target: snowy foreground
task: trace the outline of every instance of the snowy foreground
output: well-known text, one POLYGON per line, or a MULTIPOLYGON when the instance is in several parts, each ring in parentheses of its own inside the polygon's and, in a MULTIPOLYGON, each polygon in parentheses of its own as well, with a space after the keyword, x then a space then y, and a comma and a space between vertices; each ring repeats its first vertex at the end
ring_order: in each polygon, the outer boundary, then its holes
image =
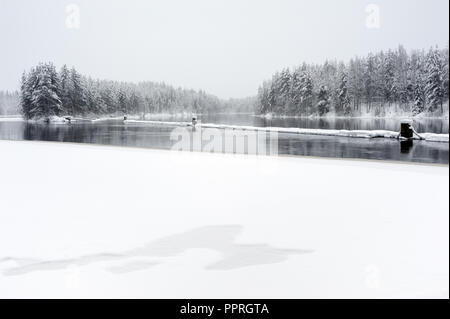
POLYGON ((449 298, 449 166, 293 157, 271 157, 177 152, 56 143, 0 141, 0 166, 2 170, 0 185, 0 298, 32 297, 218 298, 271 298, 428 297, 449 298))

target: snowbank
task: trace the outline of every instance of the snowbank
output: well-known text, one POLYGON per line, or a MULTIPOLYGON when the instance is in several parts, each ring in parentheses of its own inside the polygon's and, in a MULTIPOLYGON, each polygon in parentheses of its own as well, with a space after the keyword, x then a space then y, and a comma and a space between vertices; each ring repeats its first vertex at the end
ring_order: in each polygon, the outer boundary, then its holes
MULTIPOLYGON (((192 118, 193 114, 192 112, 180 112, 178 113, 146 113, 144 117, 146 119, 151 120, 155 120, 174 119, 172 118, 181 119, 188 119, 192 118)), ((199 115, 201 114, 197 114, 195 115, 199 115)))
POLYGON ((0 298, 81 297, 154 298, 398 298, 421 297, 449 298, 449 166, 304 158, 274 157, 177 152, 57 143, 0 141, 2 175, 0 185, 0 298), (31 158, 35 169, 23 169, 30 166, 31 158))
POLYGON ((163 121, 139 120, 133 120, 129 119, 131 120, 125 120, 124 123, 136 123, 152 125, 159 126, 192 126, 192 123, 190 122, 167 121, 163 121))
MULTIPOLYGON (((321 129, 290 128, 274 127, 264 127, 246 126, 228 125, 205 123, 206 124, 200 123, 196 127, 208 128, 227 129, 240 130, 261 131, 293 134, 316 135, 347 137, 360 138, 398 138, 399 132, 384 130, 343 130, 321 129)), ((173 126, 191 126, 191 122, 175 122, 157 121, 135 120, 128 120, 124 123, 140 123, 152 125, 173 126)), ((435 142, 449 142, 449 134, 420 133, 420 136, 425 140, 435 142)), ((413 138, 419 139, 418 135, 413 138)))
POLYGON ((21 122, 25 120, 21 117, 0 117, 0 122, 21 122))
POLYGON ((123 119, 123 115, 122 117, 105 117, 93 119, 90 119, 90 122, 99 122, 111 120, 119 120, 123 119))
POLYGON ((52 116, 48 117, 36 118, 28 120, 28 122, 35 123, 45 123, 60 124, 68 123, 72 122, 67 119, 70 117, 61 116, 52 116))
MULTIPOLYGON (((449 134, 443 134, 425 133, 420 133, 420 135, 424 140, 434 142, 442 142, 449 143, 449 134)), ((417 139, 417 136, 415 136, 415 139, 417 139)))
MULTIPOLYGON (((183 119, 189 118, 192 116, 187 113, 176 113, 172 114, 166 113, 148 113, 144 115, 144 119, 156 120, 154 121, 159 120, 159 121, 167 119, 171 119, 178 118, 178 119, 185 118, 183 119)), ((97 122, 113 120, 122 120, 124 119, 124 115, 110 115, 92 119, 88 119, 92 122, 97 122)), ((141 115, 126 115, 127 119, 130 120, 141 120, 143 116, 141 115)))
POLYGON ((71 122, 67 119, 69 118, 56 116, 51 116, 49 119, 50 123, 66 123, 71 122))

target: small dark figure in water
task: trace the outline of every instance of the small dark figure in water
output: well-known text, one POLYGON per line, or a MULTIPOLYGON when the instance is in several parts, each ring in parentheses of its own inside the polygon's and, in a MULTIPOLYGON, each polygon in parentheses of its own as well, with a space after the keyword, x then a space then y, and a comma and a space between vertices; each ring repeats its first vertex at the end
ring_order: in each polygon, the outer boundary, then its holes
POLYGON ((197 123, 197 119, 198 118, 194 117, 192 119, 192 126, 195 127, 197 123))
POLYGON ((124 116, 124 121, 128 120, 127 119, 127 116, 124 116))

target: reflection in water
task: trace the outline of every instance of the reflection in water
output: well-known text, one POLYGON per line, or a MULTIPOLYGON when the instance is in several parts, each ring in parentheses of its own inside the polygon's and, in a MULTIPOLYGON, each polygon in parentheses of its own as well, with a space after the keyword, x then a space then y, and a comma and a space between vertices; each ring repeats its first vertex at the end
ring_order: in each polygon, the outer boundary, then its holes
POLYGON ((410 153, 413 146, 413 140, 411 139, 406 140, 400 141, 401 149, 401 153, 406 154, 410 153))
MULTIPOLYGON (((183 233, 170 236, 151 242, 140 247, 117 253, 103 253, 81 256, 77 258, 33 261, 23 264, 23 258, 19 259, 8 257, 0 259, 0 262, 13 261, 19 266, 5 269, 2 273, 7 276, 20 275, 36 271, 47 271, 64 269, 70 266, 83 266, 98 262, 111 261, 135 258, 171 257, 179 255, 190 249, 201 248, 219 252, 223 258, 205 267, 210 270, 230 270, 248 266, 278 263, 285 261, 290 255, 297 254, 311 253, 311 250, 286 249, 276 248, 266 244, 239 244, 235 242, 237 237, 243 230, 243 226, 233 225, 227 226, 210 226, 199 228, 183 233)), ((153 261, 137 261, 126 263, 118 267, 109 267, 108 270, 117 274, 140 270, 155 266, 162 262, 153 261)))
MULTIPOLYGON (((273 127, 293 127, 317 129, 335 129, 358 130, 386 130, 399 131, 400 125, 402 119, 370 118, 311 118, 275 118, 269 119, 243 114, 215 114, 213 115, 206 115, 201 117, 202 123, 217 123, 235 125, 244 125, 264 127, 272 126, 273 127)), ((414 128, 419 132, 442 133, 449 133, 449 124, 448 120, 432 119, 427 119, 414 119, 413 124, 414 128)))
POLYGON ((423 141, 415 141, 409 153, 401 153, 401 149, 400 141, 393 139, 376 139, 356 138, 338 137, 316 136, 293 135, 281 134, 279 137, 279 154, 299 155, 324 157, 343 158, 356 158, 386 160, 395 160, 428 163, 441 163, 448 164, 449 160, 449 144, 423 141))
MULTIPOLYGON (((0 122, 0 139, 15 140, 33 140, 67 142, 139 147, 161 149, 169 149, 174 145, 169 136, 174 127, 161 127, 135 123, 129 123, 125 125, 122 121, 112 121, 91 123, 55 124, 48 125, 44 124, 17 122, 0 122)), ((278 153, 282 155, 295 155, 346 158, 357 158, 407 161, 449 164, 449 144, 423 141, 414 141, 414 147, 410 147, 408 153, 399 141, 391 139, 371 139, 324 136, 313 136, 293 134, 279 134, 278 153)), ((291 126, 333 129, 337 128, 356 129, 376 129, 383 128, 398 130, 400 121, 381 119, 371 120, 331 119, 275 119, 271 121, 247 115, 212 115, 206 118, 202 118, 203 122, 229 123, 240 125, 262 125, 291 126), (253 121, 259 123, 248 123, 253 121)), ((448 133, 448 122, 439 120, 424 120, 422 125, 414 124, 415 128, 420 132, 448 133)))

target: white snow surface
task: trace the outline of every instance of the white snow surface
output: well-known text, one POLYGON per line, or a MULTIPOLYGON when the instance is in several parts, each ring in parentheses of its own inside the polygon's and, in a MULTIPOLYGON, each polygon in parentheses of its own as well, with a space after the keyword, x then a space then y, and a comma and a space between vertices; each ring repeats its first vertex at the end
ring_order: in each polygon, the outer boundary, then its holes
POLYGON ((0 117, 0 122, 21 122, 25 120, 21 117, 0 117))
POLYGON ((65 124, 70 122, 65 118, 67 117, 57 116, 54 115, 54 116, 40 118, 27 120, 29 121, 27 122, 38 123, 45 123, 48 121, 53 124, 65 124))
POLYGON ((51 123, 65 123, 69 121, 64 117, 55 116, 51 116, 49 119, 51 123))
POLYGON ((433 165, 293 157, 276 157, 182 152, 59 143, 0 141, 0 168, 0 298, 326 298, 449 298, 449 168, 445 165, 433 165))
MULTIPOLYGON (((263 127, 247 126, 227 125, 207 123, 199 123, 196 127, 209 128, 226 129, 273 132, 295 134, 313 135, 332 136, 346 137, 363 138, 398 138, 399 132, 384 130, 346 130, 324 129, 291 128, 275 127, 263 127)), ((125 123, 143 123, 151 125, 174 126, 191 126, 191 122, 176 122, 158 121, 136 120, 126 120, 125 123)), ((425 141, 442 142, 449 143, 449 134, 421 133, 419 134, 425 141)), ((420 138, 414 134, 414 139, 418 139, 420 138)))
MULTIPOLYGON (((190 122, 171 121, 151 120, 135 120, 131 119, 129 120, 125 120, 124 123, 131 123, 129 124, 136 123, 145 124, 159 126, 192 126, 192 123, 190 122)), ((200 127, 200 123, 196 126, 200 127)))
POLYGON ((114 120, 123 120, 125 116, 130 120, 137 120, 141 117, 138 115, 122 115, 120 116, 111 116, 101 117, 93 119, 90 119, 91 122, 100 122, 114 120))

